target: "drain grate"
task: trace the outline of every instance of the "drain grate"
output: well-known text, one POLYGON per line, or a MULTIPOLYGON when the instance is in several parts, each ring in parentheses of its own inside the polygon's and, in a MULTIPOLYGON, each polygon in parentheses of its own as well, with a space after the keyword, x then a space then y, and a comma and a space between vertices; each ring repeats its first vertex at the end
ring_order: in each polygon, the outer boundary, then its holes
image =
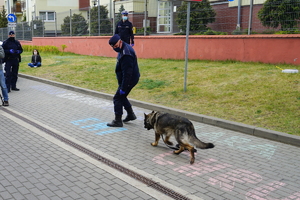
POLYGON ((44 127, 30 120, 11 111, 6 109, 0 109, 8 113, 37 128, 48 134, 69 145, 84 153, 97 160, 131 177, 164 194, 174 199, 181 200, 188 200, 190 199, 178 193, 173 190, 162 185, 146 177, 135 172, 116 163, 90 150, 56 133, 44 127))

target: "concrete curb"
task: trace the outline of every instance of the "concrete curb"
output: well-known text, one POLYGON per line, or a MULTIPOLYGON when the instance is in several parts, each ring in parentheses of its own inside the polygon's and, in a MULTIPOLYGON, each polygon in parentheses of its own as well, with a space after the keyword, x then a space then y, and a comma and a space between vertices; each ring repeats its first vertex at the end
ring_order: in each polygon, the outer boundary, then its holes
MULTIPOLYGON (((217 118, 199 114, 194 113, 186 111, 167 107, 140 101, 132 99, 130 99, 132 105, 143 108, 151 110, 157 110, 183 116, 191 120, 223 128, 255 136, 271 140, 288 144, 295 146, 300 147, 300 136, 291 135, 286 133, 270 130, 245 124, 217 118)), ((99 92, 74 86, 45 79, 23 74, 19 74, 20 77, 40 82, 77 92, 92 96, 109 100, 112 100, 113 95, 99 92)))

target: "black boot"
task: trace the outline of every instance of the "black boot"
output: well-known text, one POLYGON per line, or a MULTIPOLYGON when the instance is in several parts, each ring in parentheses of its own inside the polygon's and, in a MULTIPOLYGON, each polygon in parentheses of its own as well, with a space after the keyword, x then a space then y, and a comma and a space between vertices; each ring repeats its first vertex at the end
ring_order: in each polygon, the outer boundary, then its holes
POLYGON ((137 118, 132 109, 132 107, 128 107, 130 108, 125 108, 126 112, 127 110, 127 115, 125 119, 124 118, 123 122, 126 122, 134 120, 137 118))
POLYGON ((114 127, 123 127, 122 118, 121 120, 122 116, 123 115, 115 115, 115 120, 114 120, 110 123, 107 124, 107 126, 114 127))

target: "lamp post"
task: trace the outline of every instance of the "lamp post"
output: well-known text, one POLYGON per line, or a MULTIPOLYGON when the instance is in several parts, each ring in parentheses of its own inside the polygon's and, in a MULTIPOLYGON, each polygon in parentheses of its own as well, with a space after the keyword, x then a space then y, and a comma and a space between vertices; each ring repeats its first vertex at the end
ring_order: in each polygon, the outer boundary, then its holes
POLYGON ((100 0, 93 0, 94 8, 97 4, 98 8, 98 34, 100 37, 100 0))
POLYGON ((112 8, 113 16, 113 32, 114 34, 115 26, 115 0, 113 0, 113 10, 112 8))
POLYGON ((252 21, 253 7, 253 0, 250 0, 250 5, 249 18, 248 31, 248 35, 252 34, 251 33, 252 25, 252 21))

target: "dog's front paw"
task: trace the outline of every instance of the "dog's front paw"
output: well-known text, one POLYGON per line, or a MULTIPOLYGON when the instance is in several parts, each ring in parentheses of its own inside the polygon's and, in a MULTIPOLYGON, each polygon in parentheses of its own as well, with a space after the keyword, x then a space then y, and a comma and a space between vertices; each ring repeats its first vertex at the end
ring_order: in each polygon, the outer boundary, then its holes
POLYGON ((157 146, 158 144, 159 143, 154 143, 156 142, 150 144, 153 146, 157 146))
POLYGON ((173 153, 177 155, 181 153, 181 151, 177 150, 173 151, 173 153))

